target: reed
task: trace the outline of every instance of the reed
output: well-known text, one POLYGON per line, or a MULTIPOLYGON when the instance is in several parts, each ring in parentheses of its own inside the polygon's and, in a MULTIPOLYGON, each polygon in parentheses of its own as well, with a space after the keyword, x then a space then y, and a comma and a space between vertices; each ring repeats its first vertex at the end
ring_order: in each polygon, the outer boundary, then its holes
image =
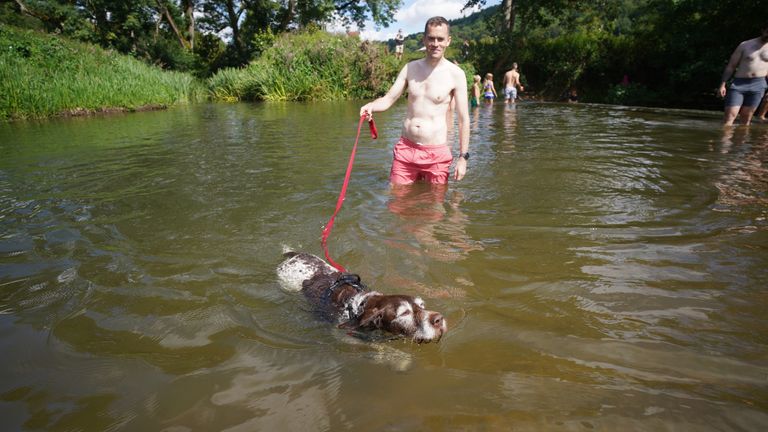
POLYGON ((283 35, 255 61, 241 69, 228 68, 220 71, 208 80, 208 87, 213 99, 234 101, 239 100, 294 101, 311 100, 337 100, 353 98, 369 98, 383 94, 390 85, 400 66, 393 56, 387 55, 381 46, 342 35, 333 35, 315 29, 298 33, 283 35))
POLYGON ((49 117, 59 115, 76 115, 93 112, 119 110, 133 110, 187 103, 206 99, 205 88, 189 74, 166 71, 146 64, 134 58, 96 47, 33 31, 4 26, 0 30, 0 120, 49 117))

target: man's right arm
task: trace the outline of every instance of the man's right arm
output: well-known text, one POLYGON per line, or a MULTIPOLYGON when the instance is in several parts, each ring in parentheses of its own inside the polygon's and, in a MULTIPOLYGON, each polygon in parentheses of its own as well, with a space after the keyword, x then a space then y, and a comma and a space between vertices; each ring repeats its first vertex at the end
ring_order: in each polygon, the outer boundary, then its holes
POLYGON ((726 91, 726 83, 734 73, 741 59, 743 42, 736 49, 731 56, 729 61, 724 70, 723 74, 721 78, 721 83, 718 90, 720 97, 725 97, 726 91))
POLYGON ((384 111, 391 107, 403 93, 407 84, 407 71, 408 65, 406 64, 401 70, 393 85, 385 95, 361 107, 360 112, 361 116, 366 115, 368 119, 372 118, 372 113, 377 112, 384 111))

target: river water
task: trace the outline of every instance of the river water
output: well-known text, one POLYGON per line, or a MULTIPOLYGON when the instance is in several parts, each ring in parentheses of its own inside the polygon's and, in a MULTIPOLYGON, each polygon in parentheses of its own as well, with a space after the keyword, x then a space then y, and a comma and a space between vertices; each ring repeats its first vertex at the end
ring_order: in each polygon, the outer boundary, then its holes
POLYGON ((301 295, 280 290, 274 271, 286 247, 322 255, 320 233, 334 208, 356 132, 358 102, 290 104, 208 104, 166 111, 0 125, 0 421, 2 430, 89 431, 455 430, 590 431, 758 431, 768 429, 768 124, 722 130, 719 114, 540 103, 483 105, 472 112, 472 153, 466 178, 442 191, 422 185, 390 193, 387 173, 405 107, 402 103, 376 116, 381 139, 362 138, 348 194, 329 241, 331 256, 380 292, 417 295, 446 316, 450 330, 438 344, 354 338, 315 317, 301 295))

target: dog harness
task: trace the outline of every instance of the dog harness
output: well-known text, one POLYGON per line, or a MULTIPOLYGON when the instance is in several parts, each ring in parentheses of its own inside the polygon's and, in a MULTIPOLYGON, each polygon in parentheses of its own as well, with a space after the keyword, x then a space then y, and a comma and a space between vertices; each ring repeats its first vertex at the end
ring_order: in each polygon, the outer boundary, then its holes
POLYGON ((327 288, 324 298, 325 301, 330 301, 332 296, 338 288, 344 285, 348 285, 353 287, 358 293, 364 292, 367 288, 361 281, 360 277, 356 274, 346 273, 341 273, 335 282, 327 288))
POLYGON ((342 314, 342 320, 351 320, 359 318, 368 298, 373 295, 381 295, 376 291, 368 291, 366 285, 362 283, 359 275, 348 273, 341 273, 335 282, 328 287, 323 298, 324 302, 329 303, 333 295, 339 287, 346 285, 353 287, 357 293, 348 298, 345 304, 342 314))

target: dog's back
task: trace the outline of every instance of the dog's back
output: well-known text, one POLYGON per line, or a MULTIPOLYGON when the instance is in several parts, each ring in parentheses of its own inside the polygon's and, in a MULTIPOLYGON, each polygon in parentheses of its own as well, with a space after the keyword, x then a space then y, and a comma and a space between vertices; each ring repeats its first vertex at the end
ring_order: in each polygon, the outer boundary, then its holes
POLYGON ((316 256, 308 253, 290 251, 283 254, 285 260, 278 266, 277 271, 279 281, 282 288, 287 291, 297 292, 302 290, 303 282, 317 276, 324 276, 331 277, 338 272, 332 267, 324 261, 316 256))

